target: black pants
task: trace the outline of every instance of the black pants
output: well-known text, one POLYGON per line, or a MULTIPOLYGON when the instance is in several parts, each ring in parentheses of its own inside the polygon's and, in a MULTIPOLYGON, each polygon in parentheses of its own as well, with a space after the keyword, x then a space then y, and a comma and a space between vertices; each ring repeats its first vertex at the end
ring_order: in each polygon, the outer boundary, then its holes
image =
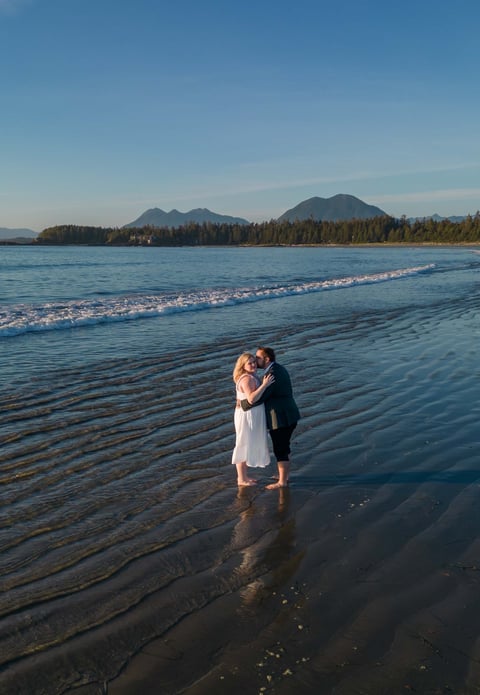
POLYGON ((277 461, 289 461, 290 447, 290 443, 291 437, 296 426, 296 422, 295 424, 273 430, 269 430, 273 446, 274 453, 277 461))

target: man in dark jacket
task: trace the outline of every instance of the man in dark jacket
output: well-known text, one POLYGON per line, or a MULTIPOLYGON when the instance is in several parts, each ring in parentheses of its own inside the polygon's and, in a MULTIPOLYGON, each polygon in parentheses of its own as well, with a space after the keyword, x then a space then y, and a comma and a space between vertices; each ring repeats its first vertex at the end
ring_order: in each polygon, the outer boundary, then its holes
POLYGON ((264 403, 266 415, 266 422, 272 441, 274 453, 277 461, 279 477, 278 482, 268 485, 266 489, 274 489, 288 486, 290 466, 290 442, 292 434, 300 418, 300 414, 294 398, 290 377, 287 370, 275 361, 275 354, 273 348, 259 347, 256 352, 257 365, 267 373, 271 372, 274 376, 274 382, 266 390, 258 403, 264 403))

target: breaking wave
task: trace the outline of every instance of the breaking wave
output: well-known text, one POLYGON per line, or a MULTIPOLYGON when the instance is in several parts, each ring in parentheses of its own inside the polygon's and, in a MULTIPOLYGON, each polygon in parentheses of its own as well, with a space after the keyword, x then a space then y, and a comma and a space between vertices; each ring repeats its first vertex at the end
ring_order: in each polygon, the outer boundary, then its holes
POLYGON ((208 310, 221 307, 350 287, 360 285, 392 281, 424 272, 435 268, 435 263, 421 266, 399 269, 370 274, 329 279, 320 281, 237 288, 214 288, 188 291, 176 293, 166 292, 155 294, 135 294, 104 298, 80 299, 39 304, 29 303, 12 305, 0 311, 0 337, 15 336, 30 332, 67 329, 110 322, 118 322, 157 317, 168 314, 208 310))

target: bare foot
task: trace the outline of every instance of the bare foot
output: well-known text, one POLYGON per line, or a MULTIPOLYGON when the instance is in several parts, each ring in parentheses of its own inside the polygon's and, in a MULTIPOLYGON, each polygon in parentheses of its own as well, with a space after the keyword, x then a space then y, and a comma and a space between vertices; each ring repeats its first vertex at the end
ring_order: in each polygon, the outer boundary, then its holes
MULTIPOLYGON (((279 480, 279 476, 277 475, 279 474, 270 476, 272 480, 280 481, 279 480)), ((287 484, 282 487, 284 487, 288 486, 289 481, 287 478, 287 484)))
POLYGON ((288 487, 288 482, 285 484, 280 484, 278 481, 277 483, 273 483, 266 486, 266 489, 275 489, 284 488, 288 487))
POLYGON ((255 481, 247 480, 245 481, 237 481, 237 485, 240 487, 251 486, 253 486, 257 484, 255 481))

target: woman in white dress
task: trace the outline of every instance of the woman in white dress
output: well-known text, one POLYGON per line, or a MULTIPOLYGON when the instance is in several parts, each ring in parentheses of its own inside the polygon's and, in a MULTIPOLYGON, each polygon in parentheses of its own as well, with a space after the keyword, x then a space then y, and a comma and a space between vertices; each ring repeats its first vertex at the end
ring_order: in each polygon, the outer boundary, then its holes
POLYGON ((269 385, 273 383, 274 377, 270 374, 264 376, 261 382, 257 375, 257 364, 255 356, 250 353, 243 353, 237 360, 233 373, 233 379, 236 386, 236 396, 237 400, 234 418, 236 437, 235 447, 232 456, 232 464, 236 465, 237 471, 237 485, 242 486, 256 485, 256 481, 248 476, 247 467, 267 467, 270 463, 265 412, 263 404, 244 412, 240 405, 240 401, 246 399, 252 404, 257 402, 269 385))

